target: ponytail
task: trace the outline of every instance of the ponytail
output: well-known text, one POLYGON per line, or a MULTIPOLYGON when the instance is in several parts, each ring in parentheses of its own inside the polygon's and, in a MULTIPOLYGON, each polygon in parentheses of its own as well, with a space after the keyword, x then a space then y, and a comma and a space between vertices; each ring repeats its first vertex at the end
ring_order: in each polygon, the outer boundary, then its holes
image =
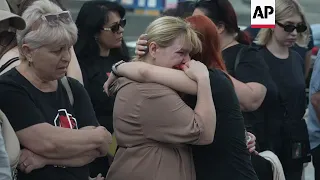
POLYGON ((250 45, 251 43, 251 41, 249 35, 247 34, 248 33, 240 30, 239 29, 238 35, 237 33, 236 40, 241 44, 250 45))

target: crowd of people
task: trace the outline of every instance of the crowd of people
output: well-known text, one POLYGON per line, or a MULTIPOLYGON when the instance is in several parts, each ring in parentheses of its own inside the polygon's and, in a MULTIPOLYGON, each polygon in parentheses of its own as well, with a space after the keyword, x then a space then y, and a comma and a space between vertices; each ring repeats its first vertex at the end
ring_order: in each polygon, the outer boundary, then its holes
POLYGON ((12 146, 6 145, 13 140, 4 135, 0 137, 0 179, 29 180, 91 180, 121 180, 125 179, 140 180, 210 180, 301 180, 305 163, 312 161, 315 168, 315 180, 320 179, 320 95, 319 91, 320 53, 315 63, 310 85, 309 103, 306 107, 305 77, 310 67, 310 50, 313 46, 311 32, 302 8, 297 0, 275 0, 276 26, 272 29, 239 29, 235 11, 229 0, 201 0, 194 2, 187 1, 178 4, 176 8, 165 10, 161 16, 152 22, 138 39, 134 58, 130 57, 123 36, 126 23, 126 9, 117 3, 104 0, 85 1, 75 21, 60 0, 0 0, 0 115, 1 123, 0 134, 7 133, 8 124, 12 127, 19 142, 20 152, 16 164, 11 161, 12 146), (117 147, 115 155, 109 150, 115 143, 117 147), (304 120, 306 108, 310 109, 308 119, 304 120))

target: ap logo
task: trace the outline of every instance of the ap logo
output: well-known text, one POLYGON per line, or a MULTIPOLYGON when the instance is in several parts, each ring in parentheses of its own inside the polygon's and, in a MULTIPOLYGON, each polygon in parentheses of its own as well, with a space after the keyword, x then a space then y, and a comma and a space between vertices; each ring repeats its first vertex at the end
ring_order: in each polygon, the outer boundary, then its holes
POLYGON ((251 27, 254 28, 274 28, 275 26, 275 0, 251 0, 251 27))

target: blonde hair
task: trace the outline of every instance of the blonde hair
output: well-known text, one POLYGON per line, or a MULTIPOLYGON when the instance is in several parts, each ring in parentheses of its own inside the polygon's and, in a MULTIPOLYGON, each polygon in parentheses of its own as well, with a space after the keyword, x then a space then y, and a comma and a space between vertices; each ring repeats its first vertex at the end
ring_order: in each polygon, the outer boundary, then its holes
MULTIPOLYGON (((36 49, 42 46, 51 45, 62 46, 66 46, 64 45, 70 46, 74 45, 77 40, 77 32, 78 34, 77 28, 74 22, 72 21, 69 23, 64 23, 58 20, 57 24, 53 26, 48 24, 49 23, 41 18, 44 14, 55 14, 63 12, 61 8, 52 2, 48 0, 37 0, 30 6, 26 9, 22 15, 22 17, 26 22, 26 28, 23 30, 17 32, 17 41, 20 52, 23 44, 28 44, 32 49, 36 49)), ((25 59, 24 54, 20 53, 22 59, 25 59)))
MULTIPOLYGON (((202 51, 202 45, 200 40, 198 37, 197 33, 192 29, 191 25, 182 19, 177 17, 168 16, 164 16, 157 19, 150 24, 147 28, 145 32, 147 35, 148 44, 151 42, 155 42, 159 47, 163 48, 168 47, 173 44, 174 40, 180 37, 183 39, 183 44, 186 44, 191 46, 191 54, 195 54, 202 51)), ((133 60, 138 61, 143 61, 143 57, 137 57, 133 60)))
MULTIPOLYGON (((275 0, 275 19, 276 21, 280 21, 291 17, 297 14, 301 16, 302 22, 306 24, 308 28, 307 29, 306 31, 302 33, 298 33, 296 42, 299 46, 306 47, 308 44, 310 38, 310 34, 309 27, 306 20, 303 10, 300 4, 295 0, 275 0)), ((258 34, 256 39, 256 43, 260 45, 265 45, 269 42, 272 37, 273 33, 272 29, 261 29, 258 34)))

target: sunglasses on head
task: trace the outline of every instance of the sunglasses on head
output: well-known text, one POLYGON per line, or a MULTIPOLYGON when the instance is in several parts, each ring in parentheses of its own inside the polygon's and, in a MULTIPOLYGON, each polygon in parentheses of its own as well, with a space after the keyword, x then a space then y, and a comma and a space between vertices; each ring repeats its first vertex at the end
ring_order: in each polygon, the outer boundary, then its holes
POLYGON ((126 24, 126 19, 122 19, 117 23, 108 28, 102 28, 102 30, 106 31, 110 31, 114 33, 118 32, 120 28, 120 27, 124 28, 126 24))
POLYGON ((284 29, 285 32, 290 32, 290 33, 294 31, 296 29, 297 32, 300 33, 305 32, 307 30, 307 26, 306 25, 301 23, 295 26, 296 25, 290 24, 284 25, 284 24, 277 22, 275 23, 277 24, 284 29))
POLYGON ((65 11, 55 14, 51 14, 53 13, 42 15, 42 19, 46 21, 51 25, 56 25, 60 22, 59 21, 64 23, 67 24, 71 23, 72 22, 72 18, 69 11, 65 11))

